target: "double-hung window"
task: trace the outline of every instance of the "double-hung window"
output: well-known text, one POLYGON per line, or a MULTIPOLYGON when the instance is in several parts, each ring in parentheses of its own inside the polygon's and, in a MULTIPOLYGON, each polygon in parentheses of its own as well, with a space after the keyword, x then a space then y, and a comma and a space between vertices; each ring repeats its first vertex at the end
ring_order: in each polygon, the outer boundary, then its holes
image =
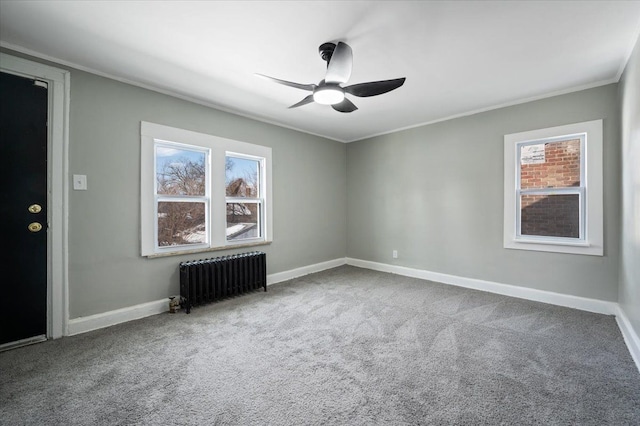
POLYGON ((240 241, 260 238, 264 226, 261 219, 263 217, 264 203, 263 194, 264 190, 263 183, 264 158, 245 155, 238 153, 227 153, 225 164, 226 221, 226 241, 240 241))
POLYGON ((602 120, 588 122, 512 134, 505 136, 504 248, 508 248, 580 254, 603 255, 602 216, 602 120))
POLYGON ((141 251, 143 256, 157 256, 231 248, 269 243, 272 239, 271 174, 271 148, 146 122, 141 122, 141 251))
POLYGON ((192 248, 205 247, 209 244, 210 190, 210 149, 157 140, 154 144, 155 175, 154 204, 154 210, 156 215, 154 240, 156 251, 172 247, 187 247, 192 248))

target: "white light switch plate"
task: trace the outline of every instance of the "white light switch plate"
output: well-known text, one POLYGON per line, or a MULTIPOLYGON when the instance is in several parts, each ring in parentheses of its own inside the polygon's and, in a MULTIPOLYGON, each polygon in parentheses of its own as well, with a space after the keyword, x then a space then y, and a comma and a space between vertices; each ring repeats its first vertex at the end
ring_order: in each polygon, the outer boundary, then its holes
POLYGON ((87 190, 87 176, 85 175, 73 175, 73 189, 76 190, 87 190))

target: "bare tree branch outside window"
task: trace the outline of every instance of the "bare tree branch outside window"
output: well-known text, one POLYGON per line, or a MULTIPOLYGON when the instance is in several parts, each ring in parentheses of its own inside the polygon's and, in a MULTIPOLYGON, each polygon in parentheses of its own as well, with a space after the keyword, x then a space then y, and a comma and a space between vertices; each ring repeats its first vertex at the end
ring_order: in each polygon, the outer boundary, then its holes
MULTIPOLYGON (((173 202, 164 197, 164 201, 158 203, 158 246, 165 246, 201 243, 205 241, 206 209, 203 202, 173 202)), ((170 162, 165 162, 157 173, 157 193, 166 196, 205 196, 206 186, 205 179, 206 175, 205 156, 201 155, 196 161, 184 157, 170 162)))

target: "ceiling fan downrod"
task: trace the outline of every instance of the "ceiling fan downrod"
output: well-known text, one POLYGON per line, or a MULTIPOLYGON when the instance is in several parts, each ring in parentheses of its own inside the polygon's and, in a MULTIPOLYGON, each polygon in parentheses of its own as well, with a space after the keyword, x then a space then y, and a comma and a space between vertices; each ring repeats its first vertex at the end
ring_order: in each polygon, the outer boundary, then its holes
POLYGON ((324 43, 319 46, 319 52, 322 59, 327 62, 327 66, 328 66, 331 58, 336 47, 336 44, 329 42, 325 43, 324 43))

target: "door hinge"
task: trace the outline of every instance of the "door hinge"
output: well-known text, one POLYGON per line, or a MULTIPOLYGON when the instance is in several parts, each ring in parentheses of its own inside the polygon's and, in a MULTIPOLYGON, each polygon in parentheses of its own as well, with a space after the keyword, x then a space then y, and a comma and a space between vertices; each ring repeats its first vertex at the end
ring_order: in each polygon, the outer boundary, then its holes
POLYGON ((33 85, 39 87, 46 89, 48 89, 48 83, 44 81, 38 80, 34 80, 33 85))

